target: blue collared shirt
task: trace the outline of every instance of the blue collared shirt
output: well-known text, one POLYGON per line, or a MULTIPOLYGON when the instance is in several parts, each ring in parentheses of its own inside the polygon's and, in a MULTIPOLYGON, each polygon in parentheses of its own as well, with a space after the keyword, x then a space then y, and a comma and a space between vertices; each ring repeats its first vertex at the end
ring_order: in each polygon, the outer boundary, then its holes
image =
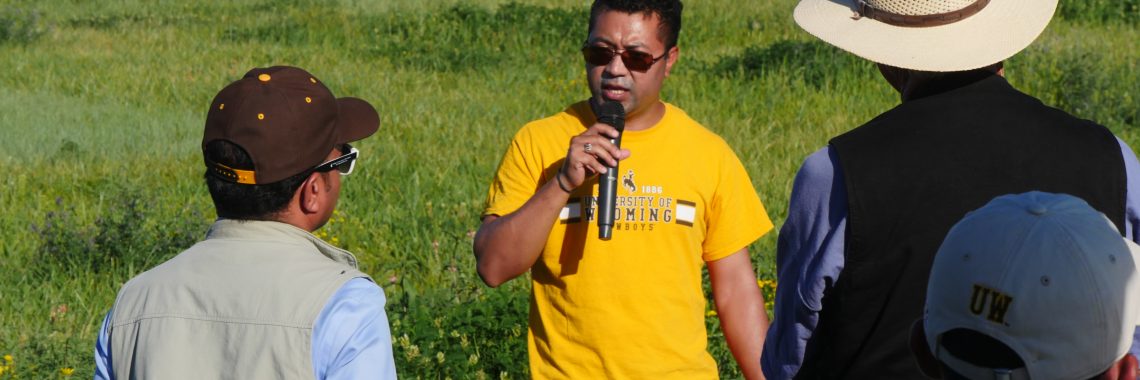
MULTIPOLYGON (((807 344, 819 322, 824 290, 836 283, 843 269, 848 204, 843 175, 835 152, 826 147, 809 156, 802 165, 795 179, 786 220, 779 234, 776 259, 779 286, 776 291, 773 321, 768 331, 761 362, 764 374, 769 379, 791 379, 800 369, 807 344)), ((1125 236, 1136 242, 1140 226, 1140 162, 1129 146, 1118 138, 1125 166, 1126 183, 1125 236)), ((1134 335, 1131 353, 1140 355, 1140 327, 1134 335)))
MULTIPOLYGON (((311 351, 315 379, 356 379, 363 378, 396 379, 390 330, 384 307, 386 300, 383 290, 376 284, 364 278, 354 278, 345 283, 328 301, 314 323, 311 351)), ((110 380, 115 378, 112 366, 108 327, 110 312, 104 320, 95 348, 96 371, 94 376, 95 380, 110 380)))

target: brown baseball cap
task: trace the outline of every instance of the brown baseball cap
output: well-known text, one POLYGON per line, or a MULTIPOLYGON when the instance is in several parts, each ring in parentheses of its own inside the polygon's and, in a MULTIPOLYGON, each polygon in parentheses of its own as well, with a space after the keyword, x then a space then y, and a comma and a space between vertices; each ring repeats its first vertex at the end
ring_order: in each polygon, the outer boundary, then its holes
POLYGON ((228 85, 218 93, 211 104, 206 121, 202 147, 215 140, 224 140, 239 146, 253 159, 253 171, 236 169, 206 159, 207 170, 216 177, 242 184, 264 184, 273 183, 304 172, 322 163, 332 149, 340 144, 359 140, 374 134, 379 126, 379 114, 367 101, 350 97, 338 98, 314 76, 300 68, 284 66, 252 69, 240 79, 228 85))

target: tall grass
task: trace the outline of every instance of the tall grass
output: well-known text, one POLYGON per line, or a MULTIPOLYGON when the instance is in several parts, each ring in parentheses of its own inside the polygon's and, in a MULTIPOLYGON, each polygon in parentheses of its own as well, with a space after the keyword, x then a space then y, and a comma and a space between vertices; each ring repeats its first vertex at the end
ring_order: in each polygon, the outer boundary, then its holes
MULTIPOLYGON (((54 0, 0 3, 0 202, 0 322, 0 353, 13 355, 12 370, 22 378, 54 378, 73 368, 72 376, 91 377, 91 344, 120 284, 200 238, 214 214, 201 177, 200 139, 205 107, 217 90, 252 67, 286 63, 309 69, 339 95, 367 98, 381 111, 381 132, 357 145, 364 151, 357 173, 346 179, 337 216, 319 235, 358 254, 362 268, 386 288, 400 374, 409 378, 526 377, 525 331, 529 284, 524 277, 493 290, 479 283, 469 249, 488 183, 509 138, 524 122, 556 112, 587 95, 578 48, 585 35, 586 7, 578 1, 323 1, 126 1, 84 2, 54 0)), ((828 138, 858 125, 895 104, 897 97, 869 64, 812 39, 791 23, 792 3, 715 1, 687 3, 681 58, 662 95, 723 136, 734 147, 777 225, 782 223, 793 176, 803 157, 826 144, 828 138)), ((1053 105, 1105 124, 1136 146, 1139 40, 1135 0, 1113 1, 1065 1, 1059 16, 1036 44, 1006 63, 1013 84, 1053 105)), ((750 246, 759 277, 774 280, 775 232, 750 246)), ((725 377, 739 376, 714 319, 709 319, 710 347, 725 377)))

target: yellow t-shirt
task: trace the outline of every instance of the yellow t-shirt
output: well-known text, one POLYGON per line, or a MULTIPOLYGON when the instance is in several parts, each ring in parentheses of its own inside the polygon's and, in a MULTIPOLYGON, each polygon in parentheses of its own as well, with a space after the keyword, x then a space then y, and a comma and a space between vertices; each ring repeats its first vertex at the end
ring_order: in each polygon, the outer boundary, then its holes
MULTIPOLYGON (((701 266, 741 250, 773 227, 740 161, 723 140, 668 103, 664 117, 655 127, 641 131, 625 131, 621 147, 631 150, 631 157, 620 162, 615 227, 611 241, 599 241, 594 208, 597 191, 597 176, 574 191, 549 236, 543 252, 531 270, 533 284, 528 334, 531 375, 538 379, 698 379, 717 378, 716 363, 708 353, 704 313, 706 304, 701 285, 701 266)), ((581 102, 554 116, 528 123, 516 135, 502 160, 489 192, 485 215, 506 215, 518 209, 546 182, 554 178, 565 157, 571 137, 581 133, 596 120, 587 102, 581 102)))

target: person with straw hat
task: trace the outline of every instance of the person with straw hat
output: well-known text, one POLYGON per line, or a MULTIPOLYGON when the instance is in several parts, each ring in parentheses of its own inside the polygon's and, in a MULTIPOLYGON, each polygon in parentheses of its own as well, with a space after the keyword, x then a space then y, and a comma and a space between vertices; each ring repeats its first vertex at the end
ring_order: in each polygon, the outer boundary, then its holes
POLYGON ((921 316, 933 256, 952 224, 998 195, 1036 190, 1075 195, 1106 215, 1120 234, 1135 241, 1140 223, 1140 165, 1131 149, 1103 126, 1065 113, 1013 88, 1005 79, 1003 61, 1027 47, 1046 28, 1057 6, 1057 0, 801 0, 793 13, 798 25, 825 42, 875 63, 883 76, 901 95, 901 103, 859 127, 830 140, 829 145, 806 158, 795 179, 786 220, 780 232, 777 253, 778 287, 773 319, 762 356, 762 369, 769 379, 799 378, 910 379, 922 376, 907 346, 909 326, 921 316))

